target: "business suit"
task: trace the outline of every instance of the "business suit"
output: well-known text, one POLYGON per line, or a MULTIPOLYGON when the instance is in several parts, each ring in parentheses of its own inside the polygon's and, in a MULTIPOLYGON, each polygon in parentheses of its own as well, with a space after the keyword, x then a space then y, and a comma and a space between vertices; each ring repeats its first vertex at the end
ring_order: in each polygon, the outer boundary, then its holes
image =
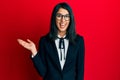
POLYGON ((43 78, 45 80, 83 80, 84 76, 84 41, 82 36, 78 35, 77 36, 75 40, 75 44, 72 44, 70 41, 69 44, 67 54, 66 61, 64 65, 63 70, 61 70, 61 68, 58 56, 57 50, 55 44, 55 42, 50 40, 47 34, 46 36, 45 36, 40 39, 39 48, 38 54, 32 58, 34 64, 36 68, 39 73, 43 78))

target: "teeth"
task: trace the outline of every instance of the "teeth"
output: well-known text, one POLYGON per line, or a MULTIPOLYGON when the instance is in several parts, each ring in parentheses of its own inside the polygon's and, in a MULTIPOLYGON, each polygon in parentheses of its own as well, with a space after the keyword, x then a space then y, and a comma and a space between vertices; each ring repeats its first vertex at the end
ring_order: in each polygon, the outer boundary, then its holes
POLYGON ((60 23, 60 24, 61 28, 66 26, 64 25, 66 24, 60 23))
POLYGON ((61 26, 64 26, 64 24, 61 24, 61 26))
POLYGON ((63 25, 65 24, 60 24, 63 25))

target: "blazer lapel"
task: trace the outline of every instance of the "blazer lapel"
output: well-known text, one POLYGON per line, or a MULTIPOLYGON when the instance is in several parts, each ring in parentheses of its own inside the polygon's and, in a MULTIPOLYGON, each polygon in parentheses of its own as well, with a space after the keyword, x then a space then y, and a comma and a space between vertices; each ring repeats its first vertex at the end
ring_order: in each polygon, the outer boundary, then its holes
POLYGON ((72 60, 74 53, 74 45, 69 42, 69 43, 67 54, 66 59, 63 69, 64 72, 67 68, 67 66, 70 66, 70 64, 72 61, 72 60))
POLYGON ((56 65, 61 72, 61 68, 58 55, 57 49, 54 41, 52 41, 52 53, 49 55, 52 57, 53 61, 56 65))

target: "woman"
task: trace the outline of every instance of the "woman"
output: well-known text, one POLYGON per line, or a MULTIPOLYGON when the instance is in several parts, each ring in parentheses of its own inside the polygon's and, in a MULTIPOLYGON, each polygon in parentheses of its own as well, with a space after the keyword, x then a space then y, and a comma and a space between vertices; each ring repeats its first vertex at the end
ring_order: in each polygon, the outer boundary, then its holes
POLYGON ((60 4, 56 5, 53 11, 51 19, 51 25, 50 32, 46 35, 40 38, 39 48, 38 52, 37 50, 34 43, 30 40, 24 41, 20 39, 18 39, 19 44, 23 46, 25 48, 31 51, 32 55, 32 60, 35 66, 35 67, 39 73, 43 78, 45 80, 83 80, 84 76, 84 41, 82 36, 76 34, 75 28, 74 17, 71 9, 69 5, 65 3, 58 3, 60 4))

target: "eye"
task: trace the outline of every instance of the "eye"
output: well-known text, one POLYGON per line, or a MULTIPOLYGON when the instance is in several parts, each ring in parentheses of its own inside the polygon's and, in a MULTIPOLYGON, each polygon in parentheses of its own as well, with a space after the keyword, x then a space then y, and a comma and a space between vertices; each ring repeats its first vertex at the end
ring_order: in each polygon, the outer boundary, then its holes
POLYGON ((62 17, 62 15, 58 13, 57 15, 56 13, 56 17, 62 17))
POLYGON ((67 18, 69 18, 70 17, 68 13, 67 15, 64 16, 67 18))

